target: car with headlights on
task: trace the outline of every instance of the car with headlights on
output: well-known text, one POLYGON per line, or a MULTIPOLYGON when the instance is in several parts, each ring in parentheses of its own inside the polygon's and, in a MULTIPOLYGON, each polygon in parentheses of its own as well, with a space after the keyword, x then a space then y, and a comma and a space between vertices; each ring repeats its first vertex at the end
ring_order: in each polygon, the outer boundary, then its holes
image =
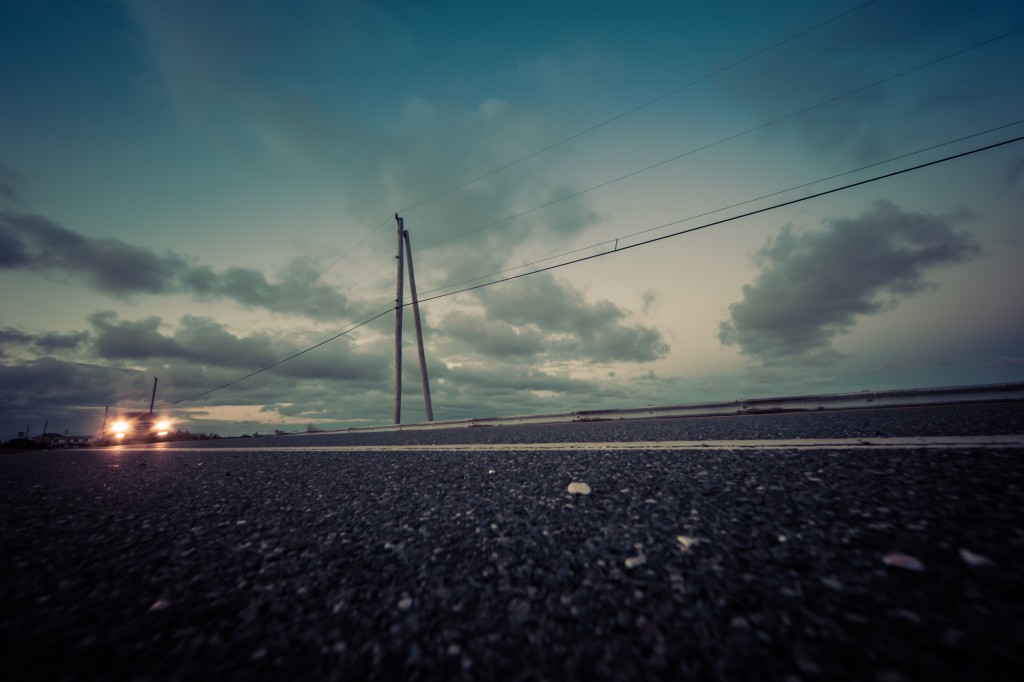
POLYGON ((150 412, 125 412, 114 417, 105 427, 102 439, 107 444, 154 442, 165 440, 171 434, 172 420, 168 417, 150 412))

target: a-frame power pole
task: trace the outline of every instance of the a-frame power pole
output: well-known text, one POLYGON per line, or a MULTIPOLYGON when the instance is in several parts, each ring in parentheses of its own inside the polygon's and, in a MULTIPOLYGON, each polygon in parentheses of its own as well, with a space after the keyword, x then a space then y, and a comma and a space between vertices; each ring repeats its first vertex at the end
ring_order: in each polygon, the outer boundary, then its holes
POLYGON ((433 421, 433 414, 423 338, 421 318, 416 287, 411 245, 409 233, 404 227, 404 219, 395 214, 398 232, 398 262, 395 337, 395 378, 394 423, 401 424, 401 382, 402 360, 401 356, 402 336, 402 300, 404 295, 403 260, 407 260, 412 303, 426 419, 429 423, 433 421))
POLYGON ((414 323, 416 334, 419 361, 426 419, 429 423, 433 421, 433 415, 428 374, 426 363, 420 311, 416 287, 411 246, 409 232, 404 230, 404 239, 413 311, 414 323))
POLYGON ((395 321, 394 362, 395 366, 393 424, 401 424, 402 368, 403 299, 404 293, 404 284, 403 279, 404 273, 403 250, 404 221, 396 212, 395 217, 397 224, 397 286, 395 304, 396 317, 395 321))

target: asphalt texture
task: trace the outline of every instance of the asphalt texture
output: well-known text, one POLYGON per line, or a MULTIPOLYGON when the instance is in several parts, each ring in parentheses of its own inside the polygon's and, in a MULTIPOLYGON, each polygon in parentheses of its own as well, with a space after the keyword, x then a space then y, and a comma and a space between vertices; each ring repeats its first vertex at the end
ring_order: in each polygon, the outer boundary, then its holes
MULTIPOLYGON (((867 680, 1017 680, 1024 660, 1024 450, 1007 448, 871 450, 700 450, 689 452, 332 452, 274 451, 276 438, 217 441, 244 450, 106 450, 29 452, 0 455, 0 678, 7 680, 375 679, 558 680, 562 679, 867 680), (588 495, 567 493, 570 482, 586 482, 588 495)), ((436 439, 526 442, 685 439, 1024 434, 1024 405, 1016 403, 927 409, 520 427, 392 434, 333 434, 279 439, 283 445, 436 439)))

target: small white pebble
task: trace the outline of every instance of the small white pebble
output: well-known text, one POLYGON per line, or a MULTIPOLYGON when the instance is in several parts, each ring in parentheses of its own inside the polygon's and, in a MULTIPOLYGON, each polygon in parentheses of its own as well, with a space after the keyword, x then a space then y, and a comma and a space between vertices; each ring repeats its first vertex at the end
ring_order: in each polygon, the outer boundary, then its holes
POLYGON ((924 564, 918 559, 912 556, 896 552, 887 554, 883 558, 883 563, 889 566, 919 572, 925 569, 924 564))
POLYGON ((149 611, 159 611, 167 608, 171 605, 170 601, 162 598, 158 598, 149 608, 149 611))
POLYGON ((588 495, 592 492, 590 486, 584 482, 575 482, 575 481, 568 484, 567 493, 572 494, 588 495))
POLYGON ((836 577, 832 576, 822 577, 821 580, 822 584, 832 590, 839 592, 843 591, 844 587, 842 583, 836 577))
POLYGON ((973 567, 980 567, 993 565, 992 560, 983 555, 972 552, 966 549, 960 549, 959 554, 962 560, 969 565, 973 567))
POLYGON ((638 567, 644 565, 646 562, 646 558, 643 554, 635 556, 626 558, 625 561, 625 566, 630 569, 638 567))
POLYGON ((698 538, 691 537, 684 535, 676 535, 676 540, 680 546, 681 549, 688 551, 691 547, 699 542, 698 538))

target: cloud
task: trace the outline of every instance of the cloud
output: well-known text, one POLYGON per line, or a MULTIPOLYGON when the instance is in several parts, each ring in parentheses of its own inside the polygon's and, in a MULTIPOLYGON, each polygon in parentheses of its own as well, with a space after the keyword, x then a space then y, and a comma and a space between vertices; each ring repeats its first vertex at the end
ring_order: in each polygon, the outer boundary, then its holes
MULTIPOLYGON (((447 418, 462 418, 501 415, 549 413, 575 410, 659 404, 670 404, 679 398, 682 383, 677 379, 657 377, 651 370, 620 371, 611 376, 603 372, 587 378, 562 370, 529 366, 515 360, 506 361, 486 359, 480 361, 448 367, 431 368, 432 394, 435 414, 443 414, 447 418)), ((417 382, 411 380, 405 390, 404 406, 410 415, 416 414, 420 407, 417 382)))
POLYGON ((0 330, 0 343, 7 347, 14 345, 29 345, 33 339, 30 334, 11 328, 0 330))
POLYGON ((761 268, 753 283, 743 286, 743 299, 729 306, 730 319, 720 323, 719 340, 726 345, 737 345, 742 353, 766 363, 824 362, 839 358, 831 339, 852 329, 858 316, 870 315, 894 308, 899 301, 933 285, 925 277, 926 272, 938 266, 964 262, 980 254, 980 246, 969 233, 955 230, 953 224, 964 216, 944 216, 906 212, 888 201, 877 201, 872 209, 855 218, 830 220, 820 231, 798 233, 788 224, 758 252, 755 261, 761 268))
POLYGON ((924 368, 945 367, 954 366, 960 364, 958 361, 948 359, 929 357, 922 358, 890 360, 879 363, 876 367, 865 369, 862 373, 867 376, 897 371, 910 370, 924 368))
POLYGON ((41 216, 21 213, 0 212, 0 239, 12 246, 17 258, 4 266, 43 271, 67 273, 78 278, 99 291, 118 296, 127 296, 143 293, 170 293, 176 275, 189 267, 183 256, 169 252, 159 254, 133 246, 116 239, 90 239, 56 224, 41 216))
POLYGON ((841 153, 861 162, 875 161, 923 141, 953 136, 939 123, 952 113, 956 131, 962 128, 963 121, 983 103, 992 101, 1006 91, 999 83, 1010 75, 1008 59, 979 66, 977 60, 988 59, 998 46, 985 47, 863 90, 858 90, 1001 33, 1018 20, 1008 8, 993 4, 981 9, 949 0, 914 0, 893 5, 878 3, 857 11, 778 50, 764 54, 725 78, 724 85, 744 108, 754 112, 763 123, 836 97, 840 98, 781 123, 779 128, 832 159, 841 153))
POLYGON ((177 342, 162 335, 159 330, 162 320, 154 316, 138 321, 120 321, 117 314, 112 311, 100 311, 89 316, 88 320, 93 324, 97 331, 95 346, 100 357, 113 360, 153 359, 181 357, 184 351, 177 342))
POLYGON ((173 406, 167 405, 228 383, 290 355, 318 337, 316 333, 293 329, 281 334, 259 333, 244 337, 232 335, 224 325, 207 318, 186 315, 173 325, 156 316, 129 321, 108 310, 90 314, 91 331, 62 334, 35 334, 12 328, 0 329, 0 384, 6 388, 0 395, 0 420, 5 428, 23 429, 26 422, 40 427, 44 419, 79 433, 97 429, 104 406, 140 408, 148 405, 153 376, 160 377, 157 404, 191 422, 190 430, 222 432, 233 427, 216 417, 231 406, 280 405, 284 399, 292 403, 288 410, 272 410, 265 420, 286 423, 293 415, 315 415, 318 421, 375 417, 381 422, 390 412, 390 345, 339 338, 297 358, 220 391, 173 406), (38 355, 50 351, 66 355, 61 358, 38 355))
POLYGON ((480 297, 487 317, 518 325, 532 325, 544 333, 555 337, 549 341, 551 349, 561 356, 596 362, 624 361, 637 362, 653 361, 667 354, 668 347, 657 328, 626 324, 627 313, 608 300, 588 303, 582 293, 566 282, 560 282, 548 272, 520 280, 509 286, 499 286, 483 291, 480 297))
POLYGON ((653 314, 657 311, 659 295, 654 289, 647 289, 641 293, 642 305, 642 311, 645 315, 649 315, 653 314))
MULTIPOLYGON (((113 361, 144 361, 151 364, 167 364, 178 369, 176 361, 182 366, 205 367, 239 374, 262 368, 297 352, 315 338, 295 330, 281 336, 257 333, 242 338, 230 333, 226 326, 209 318, 187 315, 181 318, 173 332, 165 333, 160 330, 166 326, 158 316, 138 320, 121 320, 113 311, 99 311, 89 316, 88 320, 95 328, 95 351, 100 358, 113 361)), ((273 372, 280 376, 340 380, 384 380, 390 362, 387 350, 375 344, 359 347, 346 337, 341 337, 307 354, 274 368, 273 372)))
MULTIPOLYGON (((114 404, 120 386, 131 382, 136 375, 142 381, 142 374, 135 371, 46 357, 0 365, 0 384, 6 388, 0 395, 0 413, 3 417, 5 427, 23 429, 26 424, 33 425, 36 431, 41 430, 44 420, 50 420, 51 430, 63 431, 66 427, 79 434, 98 430, 104 406, 114 404)), ((145 391, 140 382, 140 395, 145 391)))
POLYGON ((479 296, 483 309, 481 316, 461 312, 448 314, 441 328, 444 334, 480 355, 491 357, 530 356, 536 364, 551 359, 591 362, 649 362, 665 356, 669 349, 658 329, 626 322, 628 314, 610 301, 587 302, 582 293, 567 283, 558 281, 548 272, 482 291, 479 296))
POLYGON ((535 356, 544 351, 547 346, 543 334, 535 328, 514 325, 502 320, 490 320, 462 311, 453 311, 445 316, 439 329, 445 335, 471 351, 488 356, 498 357, 535 356))
POLYGON ((562 373, 549 372, 538 369, 525 369, 512 365, 494 365, 486 367, 458 367, 451 370, 450 380, 458 386, 482 388, 490 392, 527 391, 539 391, 583 395, 597 390, 598 385, 594 382, 574 378, 562 373))
POLYGON ((23 206, 24 202, 18 189, 24 182, 22 176, 12 168, 0 161, 0 207, 15 208, 23 206))
POLYGON ((1024 367, 1024 358, 1006 355, 1002 355, 992 361, 985 363, 984 367, 1001 368, 1009 368, 1024 367))
MULTIPOLYGON (((487 361, 488 362, 451 366, 432 374, 432 398, 436 414, 442 413, 448 418, 461 418, 516 414, 556 412, 579 408, 591 404, 594 397, 601 394, 602 386, 597 382, 573 377, 564 372, 550 371, 513 362, 487 361)), ((420 405, 416 397, 410 395, 411 385, 404 391, 407 399, 403 406, 413 415, 420 405)))
POLYGON ((76 332, 64 334, 56 332, 48 332, 40 334, 32 334, 12 328, 0 329, 0 356, 11 355, 10 349, 28 349, 40 354, 49 355, 66 352, 74 352, 84 347, 91 337, 87 332, 76 332))
POLYGON ((184 294, 201 300, 224 299, 249 307, 303 315, 321 319, 334 319, 361 313, 363 309, 329 286, 313 282, 320 273, 308 259, 296 259, 277 273, 277 281, 270 281, 259 271, 238 267, 230 267, 222 271, 196 264, 191 256, 168 251, 158 252, 109 238, 88 238, 38 215, 0 210, 0 268, 26 270, 76 282, 118 299, 130 299, 136 296, 184 294))
POLYGON ((1014 187, 1024 176, 1024 157, 1018 157, 1010 160, 1007 164, 1005 175, 1005 181, 1008 188, 1014 187))
POLYGON ((565 121, 584 110, 594 93, 605 93, 603 62, 584 45, 507 64, 507 72, 492 77, 510 81, 510 99, 449 97, 420 82, 402 60, 420 50, 430 50, 432 37, 408 30, 398 18, 374 3, 298 3, 298 8, 241 2, 121 2, 157 80, 180 118, 234 154, 265 156, 275 165, 320 183, 327 177, 341 191, 347 215, 354 221, 372 225, 402 207, 416 249, 498 221, 502 222, 424 253, 423 284, 431 286, 492 272, 505 264, 518 244, 543 243, 553 248, 600 219, 581 196, 511 220, 502 220, 575 193, 579 188, 552 164, 562 150, 545 155, 546 164, 523 164, 444 194, 565 135, 565 121), (371 59, 378 70, 403 74, 381 95, 360 76, 371 59), (571 94, 564 82, 553 88, 551 76, 572 74, 571 94), (324 78, 330 79, 332 96, 321 96, 324 78))

